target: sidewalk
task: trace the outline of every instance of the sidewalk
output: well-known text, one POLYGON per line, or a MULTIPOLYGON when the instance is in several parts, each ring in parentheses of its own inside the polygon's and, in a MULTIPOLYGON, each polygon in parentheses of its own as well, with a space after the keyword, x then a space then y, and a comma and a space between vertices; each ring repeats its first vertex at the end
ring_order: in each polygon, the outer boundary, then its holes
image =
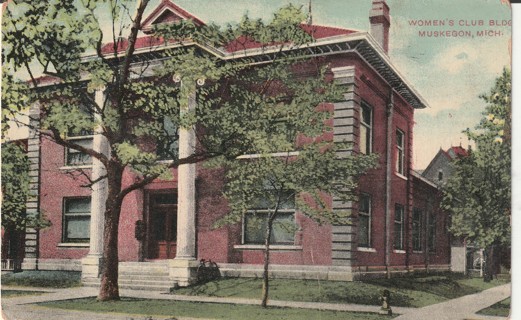
POLYGON ((442 320, 493 319, 506 319, 502 317, 495 317, 476 315, 477 312, 492 305, 509 297, 511 293, 511 284, 506 284, 485 290, 479 293, 465 296, 440 303, 420 308, 397 317, 395 320, 407 320, 430 319, 442 320))
MULTIPOLYGON (((2 299, 2 315, 4 320, 35 320, 60 319, 97 320, 114 319, 118 320, 145 319, 146 315, 134 315, 109 313, 99 313, 53 309, 38 306, 33 304, 41 302, 90 297, 97 296, 98 288, 84 287, 61 289, 52 289, 8 287, 3 287, 4 291, 9 289, 41 291, 50 292, 36 296, 26 296, 2 299)), ((414 308, 393 307, 393 313, 403 315, 395 318, 401 320, 434 319, 438 320, 461 319, 483 320, 488 319, 502 319, 497 317, 475 316, 476 312, 506 298, 510 295, 510 284, 486 290, 477 294, 467 296, 418 309, 414 308), (436 314, 436 318, 431 317, 436 314)), ((253 299, 208 297, 163 294, 165 293, 136 290, 123 290, 119 291, 122 297, 202 302, 236 304, 259 305, 261 300, 253 299)), ((363 312, 378 312, 380 308, 376 306, 349 304, 341 304, 271 300, 267 303, 271 306, 295 308, 363 312)), ((156 317, 153 319, 169 319, 169 317, 156 317)), ((187 320, 190 318, 177 318, 181 320, 187 320)))

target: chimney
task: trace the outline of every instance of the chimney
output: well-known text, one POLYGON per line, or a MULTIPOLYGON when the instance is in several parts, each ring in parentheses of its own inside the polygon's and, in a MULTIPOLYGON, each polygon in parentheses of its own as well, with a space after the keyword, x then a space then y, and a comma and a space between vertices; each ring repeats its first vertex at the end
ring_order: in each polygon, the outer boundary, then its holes
POLYGON ((370 33, 375 39, 378 44, 383 48, 386 53, 388 53, 389 45, 389 35, 390 21, 389 8, 385 0, 373 0, 369 18, 371 25, 370 33))

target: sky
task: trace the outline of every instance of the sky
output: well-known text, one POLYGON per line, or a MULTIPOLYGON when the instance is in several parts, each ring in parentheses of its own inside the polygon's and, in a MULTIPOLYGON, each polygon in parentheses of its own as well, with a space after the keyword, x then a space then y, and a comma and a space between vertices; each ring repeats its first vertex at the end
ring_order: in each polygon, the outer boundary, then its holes
MULTIPOLYGON (((413 144, 413 168, 419 170, 425 168, 440 148, 446 149, 456 145, 468 146, 468 141, 462 131, 476 126, 479 121, 485 105, 478 95, 488 92, 504 66, 510 65, 509 42, 511 38, 511 8, 497 0, 387 0, 391 15, 390 44, 389 56, 402 75, 410 82, 425 99, 430 107, 426 109, 416 110, 413 144), (432 36, 420 35, 420 32, 453 31, 457 33, 458 37, 432 36), (434 20, 440 21, 444 26, 419 25, 434 20), (477 32, 486 30, 491 33, 480 37, 477 32), (411 25, 416 20, 416 26, 411 25), (471 35, 467 36, 467 30, 471 35)), ((221 24, 237 22, 246 13, 255 18, 269 19, 274 11, 286 4, 291 3, 302 6, 307 10, 309 0, 173 0, 176 4, 206 22, 221 24)), ((334 26, 364 31, 368 31, 370 26, 368 17, 371 6, 371 0, 312 0, 313 24, 334 26)), ((160 0, 151 0, 146 13, 145 17, 159 4, 160 0)))

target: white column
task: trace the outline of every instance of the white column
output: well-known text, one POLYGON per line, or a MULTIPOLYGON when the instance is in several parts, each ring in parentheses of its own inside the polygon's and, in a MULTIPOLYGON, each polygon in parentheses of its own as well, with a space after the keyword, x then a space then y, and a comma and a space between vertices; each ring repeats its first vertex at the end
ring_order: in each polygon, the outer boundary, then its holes
MULTIPOLYGON (((195 185, 196 169, 195 164, 183 164, 178 167, 178 201, 177 224, 177 249, 175 259, 170 261, 170 278, 175 281, 181 286, 186 286, 190 284, 195 277, 195 268, 197 267, 196 252, 196 212, 195 185)), ((182 159, 194 154, 196 146, 195 126, 189 128, 180 128, 179 133, 179 158, 182 159)), ((194 112, 196 105, 195 92, 189 95, 188 106, 182 106, 181 113, 186 112, 194 112)))
MULTIPOLYGON (((104 216, 108 186, 108 180, 104 179, 97 182, 92 186, 91 203, 90 238, 88 255, 82 261, 82 278, 98 278, 101 270, 103 247, 104 216)), ((94 132, 92 150, 108 155, 110 151, 109 145, 106 137, 101 134, 102 129, 99 125, 94 132)), ((106 170, 103 164, 97 159, 93 157, 91 180, 95 181, 106 174, 106 170)), ((100 109, 103 105, 105 96, 103 90, 97 90, 95 96, 95 100, 100 109)), ((101 116, 96 113, 96 120, 99 121, 101 116)))
MULTIPOLYGON (((178 208, 177 241, 177 248, 176 259, 196 259, 195 245, 196 223, 195 214, 195 179, 196 171, 195 164, 183 164, 178 167, 178 208)), ((196 141, 195 131, 192 126, 191 128, 181 128, 179 131, 179 159, 187 158, 195 153, 196 141)), ((192 94, 188 100, 187 112, 193 112, 195 109, 195 94, 192 94)))

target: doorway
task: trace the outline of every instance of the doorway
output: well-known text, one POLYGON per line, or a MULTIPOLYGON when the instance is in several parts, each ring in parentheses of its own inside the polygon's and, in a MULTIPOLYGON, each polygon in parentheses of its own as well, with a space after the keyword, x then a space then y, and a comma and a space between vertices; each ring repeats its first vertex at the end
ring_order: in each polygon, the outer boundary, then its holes
POLYGON ((148 245, 147 256, 148 259, 171 259, 175 257, 176 253, 177 227, 177 194, 174 192, 155 192, 149 194, 148 203, 148 224, 147 241, 148 245))

